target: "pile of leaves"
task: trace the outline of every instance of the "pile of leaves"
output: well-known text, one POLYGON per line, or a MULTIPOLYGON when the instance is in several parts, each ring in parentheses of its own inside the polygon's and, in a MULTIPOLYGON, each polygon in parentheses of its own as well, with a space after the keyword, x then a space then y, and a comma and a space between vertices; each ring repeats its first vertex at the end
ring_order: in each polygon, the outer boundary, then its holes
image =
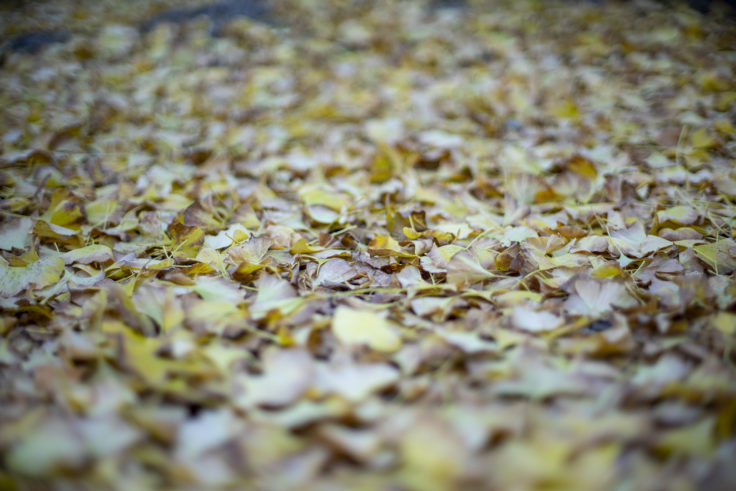
POLYGON ((3 489, 153 489, 157 488, 312 489, 724 489, 736 486, 736 279, 736 129, 736 27, 726 16, 649 3, 475 2, 459 4, 319 1, 269 3, 276 24, 242 16, 217 26, 209 16, 165 16, 158 5, 103 18, 98 2, 52 2, 44 26, 59 18, 97 23, 35 53, 8 52, 0 74, 0 484, 3 489))

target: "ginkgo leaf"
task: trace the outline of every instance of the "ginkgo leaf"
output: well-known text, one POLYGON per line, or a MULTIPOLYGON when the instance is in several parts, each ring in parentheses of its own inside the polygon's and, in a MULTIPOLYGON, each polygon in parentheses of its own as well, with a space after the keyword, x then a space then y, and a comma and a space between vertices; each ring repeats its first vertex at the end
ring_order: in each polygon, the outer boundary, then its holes
POLYGON ((736 244, 733 240, 727 239, 723 239, 708 244, 692 246, 695 253, 718 274, 729 274, 736 269, 736 244))
POLYGON ((332 321, 332 331, 340 342, 347 345, 360 345, 364 344, 376 350, 389 352, 397 350, 401 345, 401 339, 384 316, 371 311, 356 310, 341 305, 335 312, 332 321))
POLYGON ((25 249, 30 242, 31 238, 30 234, 33 227, 33 220, 26 217, 7 222, 0 227, 0 249, 6 250, 19 249, 25 249))
POLYGON ((266 274, 262 274, 256 284, 258 291, 254 303, 250 306, 255 318, 261 318, 266 315, 269 311, 275 310, 280 312, 284 315, 291 312, 295 309, 305 300, 296 296, 296 292, 293 286, 287 281, 271 275, 266 274))
POLYGON ((572 314, 596 317, 610 311, 615 307, 628 307, 636 305, 636 301, 628 292, 625 286, 618 282, 611 280, 577 279, 574 284, 574 293, 566 300, 565 305, 566 310, 572 314))
POLYGON ((670 220, 683 225, 689 225, 695 223, 699 217, 699 213, 691 207, 687 206, 677 206, 657 212, 657 216, 661 223, 670 220))
POLYGON ((231 247, 227 251, 227 257, 234 263, 238 265, 244 263, 257 264, 264 260, 264 258, 273 244, 273 241, 263 236, 255 236, 242 243, 231 247))
MULTIPOLYGON (((120 203, 114 200, 102 198, 85 204, 84 208, 86 217, 90 224, 105 226, 113 221, 117 211, 120 209, 120 203)), ((118 214, 118 220, 120 217, 118 214)))
POLYGON ((647 235, 641 222, 637 220, 632 226, 627 229, 616 230, 610 232, 611 242, 614 247, 627 256, 640 257, 672 245, 672 242, 657 236, 651 235, 647 235))
POLYGON ((36 236, 44 238, 64 240, 65 239, 70 240, 77 235, 77 231, 60 225, 54 224, 43 220, 39 220, 34 223, 33 231, 36 236))
POLYGON ((708 131, 704 128, 700 128, 691 135, 691 141, 694 147, 699 148, 704 148, 712 146, 715 142, 714 138, 709 135, 708 131))
POLYGON ((215 235, 209 235, 205 236, 204 243, 205 247, 209 247, 215 249, 222 249, 230 246, 235 243, 239 243, 250 238, 250 233, 242 224, 233 224, 225 230, 220 231, 215 235))
POLYGON ((381 256, 405 256, 410 257, 410 254, 405 253, 397 241, 393 237, 377 234, 372 239, 368 245, 368 249, 370 253, 381 256))
POLYGON ((204 242, 204 233, 202 229, 196 226, 189 226, 179 223, 175 223, 168 229, 172 239, 171 250, 172 255, 176 258, 184 259, 188 258, 195 257, 202 246, 204 242))
POLYGON ((318 275, 315 280, 315 284, 319 286, 324 286, 332 288, 341 286, 358 275, 358 271, 343 259, 337 258, 327 260, 320 266, 318 275))
POLYGON ((338 213, 329 208, 325 206, 319 205, 315 205, 306 207, 306 212, 309 217, 314 221, 320 224, 331 224, 337 221, 340 216, 338 213))
POLYGON ((141 431, 118 417, 113 415, 104 416, 88 419, 82 422, 79 429, 87 455, 92 458, 104 458, 124 451, 141 439, 142 435, 141 431))
POLYGON ((308 388, 313 382, 314 372, 313 361, 310 354, 301 350, 294 349, 281 351, 271 351, 264 356, 263 365, 263 374, 258 377, 248 377, 243 380, 245 394, 238 400, 239 404, 245 407, 260 405, 271 407, 284 406, 297 400, 308 388))
POLYGON ((477 334, 469 332, 442 330, 437 332, 439 336, 450 344, 459 348, 467 353, 492 353, 498 351, 498 346, 495 342, 480 338, 477 334))
POLYGON ((720 312, 711 319, 711 325, 726 335, 732 335, 736 333, 736 314, 728 312, 720 312))
POLYGON ((447 266, 447 279, 448 283, 459 286, 469 283, 474 283, 496 277, 497 276, 491 273, 481 266, 478 262, 470 253, 464 252, 459 252, 452 257, 447 266))
POLYGON ((214 300, 232 303, 234 305, 244 302, 244 292, 240 289, 238 284, 219 278, 203 277, 198 279, 191 289, 198 294, 205 300, 214 300))
POLYGON ((198 458, 206 452, 224 443, 233 437, 239 426, 237 419, 233 416, 232 412, 227 410, 213 410, 203 412, 196 417, 189 420, 180 426, 177 438, 177 444, 175 453, 178 458, 185 459, 198 458))
POLYGON ((164 332, 168 332, 175 327, 179 326, 185 319, 185 314, 181 302, 172 288, 168 288, 164 290, 150 283, 142 286, 134 293, 132 300, 136 310, 147 315, 153 319, 164 332))
POLYGON ((397 369, 385 364, 346 364, 334 363, 330 365, 318 365, 317 368, 315 384, 318 389, 330 393, 338 394, 350 401, 355 402, 361 401, 374 392, 392 385, 399 379, 399 373, 397 369))
POLYGON ((73 250, 60 255, 66 264, 78 263, 85 264, 96 262, 105 262, 113 259, 113 254, 109 247, 104 245, 96 244, 73 250))
POLYGON ((24 2, 21 9, 1 9, 0 105, 0 489, 419 489, 736 489, 736 378, 734 372, 736 321, 736 221, 734 25, 722 9, 664 8, 649 2, 487 2, 433 0, 402 2, 222 0, 81 2, 24 2))
POLYGON ((60 279, 64 271, 64 259, 58 254, 49 253, 43 256, 36 261, 31 263, 26 266, 18 267, 9 266, 4 260, 0 260, 0 292, 0 296, 9 297, 15 295, 23 290, 32 286, 36 288, 42 288, 55 283, 60 279))
POLYGON ((512 317, 514 326, 525 331, 534 332, 541 332, 554 330, 562 325, 564 319, 548 311, 537 311, 526 305, 521 305, 514 308, 512 317))
POLYGON ((430 416, 414 419, 413 424, 401 435, 400 446, 401 455, 409 467, 415 472, 408 477, 412 487, 424 489, 439 489, 448 486, 453 478, 462 473, 463 469, 470 464, 470 452, 463 444, 461 438, 447 422, 430 416), (438 441, 442 441, 444 445, 434 445, 438 441))
POLYGON ((350 198, 330 190, 325 187, 315 186, 302 186, 299 191, 299 195, 302 201, 308 206, 319 205, 323 206, 338 212, 343 208, 349 206, 351 202, 350 198))
POLYGON ((436 252, 438 253, 442 260, 442 265, 446 266, 453 258, 457 254, 466 249, 462 247, 454 244, 449 244, 436 248, 436 252))
POLYGON ((61 466, 74 467, 80 466, 83 462, 85 455, 78 436, 70 424, 55 418, 41 424, 41 426, 30 431, 23 439, 12 448, 6 458, 6 463, 13 471, 32 476, 43 476, 61 466))

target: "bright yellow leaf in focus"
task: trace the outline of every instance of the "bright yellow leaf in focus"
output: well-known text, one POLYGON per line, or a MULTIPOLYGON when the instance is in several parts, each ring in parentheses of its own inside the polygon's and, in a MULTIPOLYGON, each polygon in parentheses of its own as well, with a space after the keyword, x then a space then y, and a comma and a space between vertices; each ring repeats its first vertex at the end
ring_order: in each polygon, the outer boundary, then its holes
POLYGON ((623 274, 623 271, 618 263, 614 263, 606 263, 594 269, 591 273, 591 277, 595 279, 609 278, 619 276, 623 274))
POLYGON ((411 255, 404 252, 398 242, 390 236, 386 236, 376 233, 368 245, 368 249, 369 253, 379 256, 396 256, 411 257, 411 255))
POLYGON ((422 235, 420 233, 408 227, 402 227, 404 228, 402 230, 404 234, 408 239, 413 240, 418 238, 422 235))
POLYGON ((401 345, 401 339, 384 317, 373 312, 356 310, 341 306, 335 312, 332 324, 333 333, 342 344, 353 345, 365 344, 378 351, 391 352, 397 350, 401 345))

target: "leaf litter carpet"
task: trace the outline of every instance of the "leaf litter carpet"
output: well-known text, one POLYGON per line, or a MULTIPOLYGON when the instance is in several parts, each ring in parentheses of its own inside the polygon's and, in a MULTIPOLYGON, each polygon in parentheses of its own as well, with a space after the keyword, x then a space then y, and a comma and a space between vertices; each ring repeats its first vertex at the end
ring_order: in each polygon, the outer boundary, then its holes
POLYGON ((585 489, 656 490, 733 489, 736 485, 736 280, 735 203, 736 195, 736 29, 723 5, 703 14, 682 4, 581 2, 283 2, 268 3, 124 2, 34 2, 1 7, 3 39, 0 88, 0 489, 397 489, 585 489))

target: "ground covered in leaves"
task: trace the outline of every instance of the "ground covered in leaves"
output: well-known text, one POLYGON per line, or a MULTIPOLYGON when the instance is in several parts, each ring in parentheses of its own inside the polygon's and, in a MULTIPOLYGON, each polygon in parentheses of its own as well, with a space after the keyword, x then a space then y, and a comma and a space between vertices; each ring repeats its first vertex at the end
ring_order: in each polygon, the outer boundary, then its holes
POLYGON ((0 82, 0 489, 538 489, 732 489, 736 485, 735 226, 736 172, 736 28, 728 16, 653 3, 459 2, 348 2, 334 0, 241 6, 162 2, 38 2, 0 16, 4 37, 0 82))

